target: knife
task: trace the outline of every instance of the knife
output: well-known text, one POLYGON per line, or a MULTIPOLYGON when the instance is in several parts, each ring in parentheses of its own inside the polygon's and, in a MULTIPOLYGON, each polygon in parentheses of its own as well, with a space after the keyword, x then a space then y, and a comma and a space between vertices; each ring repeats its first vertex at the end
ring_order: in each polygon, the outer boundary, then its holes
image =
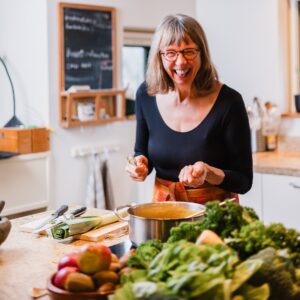
POLYGON ((86 212, 87 208, 85 207, 81 207, 77 209, 61 216, 61 221, 72 219, 75 217, 77 217, 81 215, 86 212))
POLYGON ((64 214, 55 219, 54 218, 55 222, 51 224, 51 221, 44 225, 44 226, 36 228, 34 232, 34 233, 38 233, 44 230, 49 229, 50 229, 55 226, 64 222, 64 221, 72 219, 81 215, 86 212, 87 208, 85 207, 81 207, 67 214, 64 214), (45 227, 48 223, 49 226, 45 227))
POLYGON ((68 210, 68 206, 66 205, 62 205, 62 206, 48 217, 36 228, 35 227, 34 233, 36 233, 40 232, 42 228, 50 222, 54 220, 62 215, 68 210))

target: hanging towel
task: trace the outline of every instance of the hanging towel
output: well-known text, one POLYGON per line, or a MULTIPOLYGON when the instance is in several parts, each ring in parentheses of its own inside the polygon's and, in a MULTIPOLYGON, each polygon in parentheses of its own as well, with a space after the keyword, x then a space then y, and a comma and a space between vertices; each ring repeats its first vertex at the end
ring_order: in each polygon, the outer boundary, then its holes
POLYGON ((106 209, 112 210, 115 208, 115 204, 114 200, 112 184, 110 175, 109 168, 108 158, 102 160, 101 171, 102 175, 104 192, 105 198, 105 205, 106 209))
POLYGON ((114 209, 114 201, 111 181, 109 173, 108 160, 108 154, 105 150, 104 155, 96 154, 91 155, 89 162, 90 168, 87 189, 86 202, 86 206, 88 207, 106 209, 114 209))
POLYGON ((90 168, 89 175, 87 189, 86 202, 86 206, 92 208, 98 208, 105 209, 105 197, 104 193, 102 176, 101 171, 101 165, 100 167, 101 162, 99 154, 93 154, 90 156, 89 163, 89 170, 90 168))

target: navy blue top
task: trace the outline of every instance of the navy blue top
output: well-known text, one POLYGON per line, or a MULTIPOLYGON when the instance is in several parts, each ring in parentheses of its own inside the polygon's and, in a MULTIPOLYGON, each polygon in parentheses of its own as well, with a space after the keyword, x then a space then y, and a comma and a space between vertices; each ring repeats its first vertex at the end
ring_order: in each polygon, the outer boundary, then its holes
POLYGON ((249 123, 244 103, 240 94, 236 91, 224 84, 221 89, 217 98, 213 106, 208 114, 200 124, 193 129, 187 132, 179 132, 172 129, 165 123, 159 111, 155 96, 148 96, 145 81, 138 89, 136 97, 136 112, 137 126, 135 148, 135 155, 145 155, 149 161, 149 174, 154 167, 159 178, 174 181, 178 181, 179 172, 184 166, 193 164, 198 161, 202 161, 212 166, 223 170, 225 174, 224 181, 218 186, 228 191, 242 194, 251 189, 253 176, 252 163, 251 141, 249 123))

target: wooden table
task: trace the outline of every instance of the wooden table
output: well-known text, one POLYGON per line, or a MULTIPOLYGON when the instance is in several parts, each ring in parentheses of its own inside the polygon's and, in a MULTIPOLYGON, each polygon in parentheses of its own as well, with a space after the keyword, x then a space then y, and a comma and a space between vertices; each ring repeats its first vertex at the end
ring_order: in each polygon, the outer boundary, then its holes
MULTIPOLYGON (((78 240, 70 240, 67 242, 60 242, 47 237, 21 231, 19 226, 39 218, 46 213, 43 213, 12 220, 12 229, 7 239, 0 247, 0 300, 24 300, 31 299, 31 290, 33 287, 46 288, 47 279, 56 271, 58 261, 63 255, 77 250, 79 246, 89 242, 78 240)), ((118 242, 116 239, 115 241, 102 242, 105 244, 114 244, 118 242)), ((40 299, 48 300, 51 298, 47 296, 40 299)))

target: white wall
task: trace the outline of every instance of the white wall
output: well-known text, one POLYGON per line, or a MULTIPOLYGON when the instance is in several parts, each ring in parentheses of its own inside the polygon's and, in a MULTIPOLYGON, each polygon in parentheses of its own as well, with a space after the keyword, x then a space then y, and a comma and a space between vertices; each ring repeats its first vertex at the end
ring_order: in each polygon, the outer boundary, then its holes
MULTIPOLYGON (((286 1, 280 0, 249 0, 245 1, 235 0, 196 0, 196 12, 197 18, 204 28, 207 35, 212 57, 222 81, 240 92, 246 104, 250 104, 254 96, 258 96, 263 102, 270 101, 277 103, 282 112, 288 112, 288 101, 292 94, 289 80, 290 72, 288 59, 287 30, 287 16, 290 12, 287 9, 286 1)), ((283 119, 280 133, 291 136, 300 136, 300 119, 283 119)))
MULTIPOLYGON (((51 137, 51 152, 52 150, 50 181, 50 207, 63 203, 83 203, 85 196, 85 190, 88 174, 88 162, 86 158, 71 158, 70 153, 72 147, 89 145, 116 144, 120 146, 120 152, 110 154, 111 173, 113 181, 114 193, 118 204, 127 203, 133 201, 150 201, 148 194, 138 193, 140 184, 134 183, 127 178, 124 170, 127 154, 132 153, 135 133, 135 122, 131 121, 81 128, 65 129, 59 128, 58 109, 58 52, 57 5, 59 1, 35 0, 0 0, 0 55, 5 54, 11 71, 12 78, 15 84, 18 103, 17 115, 25 124, 49 125, 54 131, 51 137)), ((111 1, 107 0, 75 1, 65 1, 66 2, 113 6, 117 8, 118 50, 118 79, 121 84, 121 62, 120 58, 122 41, 122 30, 124 26, 129 27, 154 28, 166 14, 181 12, 191 15, 195 15, 195 0, 168 0, 164 1, 156 0, 119 0, 111 1)), ((11 116, 10 109, 10 88, 4 74, 0 70, 0 125, 3 126, 11 116)))
POLYGON ((216 0, 197 0, 197 18, 203 26, 207 34, 213 59, 218 70, 222 81, 236 89, 243 95, 245 101, 249 103, 256 95, 264 101, 269 100, 277 102, 282 110, 286 110, 285 88, 283 74, 284 61, 281 53, 280 18, 278 0, 253 0, 249 1, 231 0, 224 1, 216 0))
MULTIPOLYGON (((25 1, 19 0, 0 0, 0 57, 5 56, 5 60, 15 88, 15 93, 17 105, 17 115, 21 121, 27 124, 43 125, 49 123, 49 111, 48 107, 49 103, 48 68, 47 59, 48 55, 46 27, 47 26, 46 11, 46 1, 34 0, 29 0, 25 1)), ((11 118, 13 113, 12 94, 9 81, 4 71, 2 64, 0 64, 0 126, 3 126, 11 118)))

